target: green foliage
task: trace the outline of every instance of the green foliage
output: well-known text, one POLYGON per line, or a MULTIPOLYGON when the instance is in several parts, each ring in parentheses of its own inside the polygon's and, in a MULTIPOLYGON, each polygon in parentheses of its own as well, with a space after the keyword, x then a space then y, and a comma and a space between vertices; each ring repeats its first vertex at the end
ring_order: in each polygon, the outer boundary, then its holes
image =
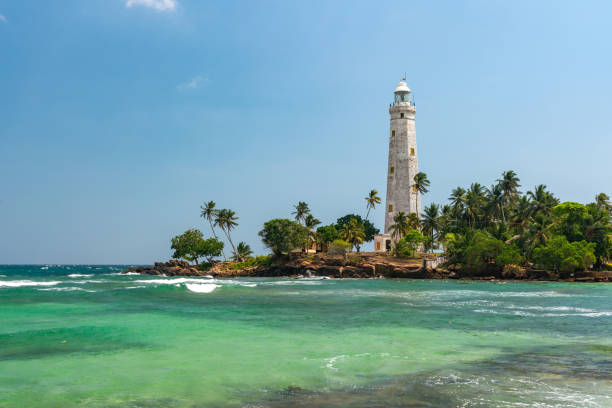
POLYGON ((189 229, 182 234, 172 238, 171 243, 171 247, 174 251, 173 258, 181 258, 191 262, 195 262, 198 266, 198 260, 203 257, 207 258, 208 262, 212 263, 214 258, 221 255, 224 245, 222 242, 215 238, 203 239, 203 233, 197 229, 189 229))
POLYGON ((244 242, 240 242, 237 246, 235 251, 234 251, 231 259, 235 261, 238 261, 245 260, 251 256, 252 255, 252 251, 250 245, 249 245, 244 242))
POLYGON ((365 229, 363 224, 359 223, 356 218, 351 218, 349 222, 343 225, 342 226, 339 232, 339 236, 345 241, 356 247, 359 253, 360 245, 364 242, 365 234, 365 229))
POLYGON ((470 245, 467 249, 465 263, 471 270, 482 271, 490 264, 494 264, 498 256, 501 255, 504 249, 504 243, 497 239, 488 236, 481 232, 477 232, 474 237, 470 245))
POLYGON ((234 270, 239 270, 251 267, 268 266, 272 265, 273 259, 273 255, 268 255, 266 256, 260 256, 248 259, 248 260, 241 262, 230 264, 230 268, 234 270))
POLYGON ((555 227, 554 225, 554 230, 557 234, 564 235, 569 242, 585 240, 584 229, 589 213, 585 205, 573 202, 566 202, 553 207, 552 211, 555 227))
POLYGON ((343 256, 345 255, 347 250, 351 248, 351 244, 345 241, 337 239, 338 240, 335 240, 329 245, 328 254, 332 256, 342 255, 343 256))
POLYGON ((336 224, 336 228, 339 232, 342 228, 342 226, 350 222, 351 219, 356 219, 358 223, 364 227, 364 234, 365 232, 364 241, 369 242, 373 240, 375 235, 381 231, 375 227, 373 223, 368 220, 365 220, 360 216, 356 214, 349 214, 337 219, 336 224))
POLYGON ((414 256, 416 250, 421 243, 425 242, 426 238, 417 230, 409 230, 405 235, 405 237, 400 239, 396 244, 393 250, 394 255, 400 257, 410 257, 414 256))
POLYGON ((546 245, 535 249, 533 256, 535 263, 543 267, 566 272, 571 272, 579 270, 583 270, 595 263, 596 259, 594 253, 595 244, 582 241, 569 242, 565 236, 556 236, 548 241, 546 245))
POLYGON ((259 233, 259 235, 266 246, 277 256, 281 256, 295 249, 304 247, 308 243, 309 237, 309 230, 305 227, 297 222, 286 219, 272 219, 264 224, 263 228, 259 233))
POLYGON ((506 265, 511 264, 520 265, 524 260, 517 246, 512 244, 506 244, 502 241, 482 231, 474 230, 467 230, 465 234, 447 234, 445 239, 450 263, 457 264, 462 264, 474 271, 481 272, 494 265, 498 268, 502 268, 506 265))
POLYGON ((339 238, 339 234, 334 224, 330 224, 330 225, 318 227, 316 231, 317 240, 320 244, 325 245, 330 243, 339 238))

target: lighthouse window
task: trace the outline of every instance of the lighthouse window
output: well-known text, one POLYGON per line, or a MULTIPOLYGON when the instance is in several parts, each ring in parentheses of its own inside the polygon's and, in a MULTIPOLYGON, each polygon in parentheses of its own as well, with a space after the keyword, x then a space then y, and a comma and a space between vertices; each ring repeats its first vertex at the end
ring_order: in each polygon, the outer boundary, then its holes
POLYGON ((401 113, 400 116, 400 118, 404 118, 404 113, 401 113))
POLYGON ((393 210, 393 205, 389 205, 389 212, 392 212, 393 210))
POLYGON ((392 131, 391 135, 394 136, 395 136, 395 130, 392 130, 392 131))
POLYGON ((415 151, 414 148, 410 148, 410 153, 413 157, 415 155, 415 151))
POLYGON ((390 170, 390 174, 393 174, 394 172, 394 167, 391 167, 390 170))

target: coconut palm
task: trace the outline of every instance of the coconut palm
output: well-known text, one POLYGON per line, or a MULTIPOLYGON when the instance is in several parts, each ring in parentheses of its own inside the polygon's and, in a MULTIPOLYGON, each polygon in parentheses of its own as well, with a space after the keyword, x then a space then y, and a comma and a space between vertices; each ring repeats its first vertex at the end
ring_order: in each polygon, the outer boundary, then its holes
POLYGON ((308 214, 310 214, 310 210, 307 203, 299 201, 297 205, 294 206, 295 210, 291 214, 295 216, 295 220, 299 222, 303 222, 308 214))
POLYGON ((478 183, 472 183, 470 187, 467 191, 465 195, 465 213, 466 217, 472 226, 476 225, 476 223, 482 211, 482 208, 485 201, 484 193, 484 189, 482 185, 478 183))
POLYGON ((435 246, 436 239, 435 238, 435 234, 439 231, 440 227, 439 220, 439 205, 432 203, 424 209, 422 224, 423 226, 423 233, 428 235, 431 239, 432 245, 432 253, 435 246))
POLYGON ((514 229, 519 233, 523 233, 528 227, 532 219, 533 204, 532 204, 530 199, 528 195, 523 195, 517 200, 515 205, 512 210, 511 215, 511 221, 514 229))
POLYGON ((426 174, 422 172, 416 173, 413 179, 414 183, 413 186, 416 191, 417 203, 417 213, 419 212, 418 210, 420 207, 420 194, 424 194, 429 191, 428 187, 430 186, 430 182, 428 179, 426 174))
POLYGON ((349 243, 356 248, 358 253, 360 250, 360 245, 364 242, 365 236, 365 230, 362 224, 360 224, 356 218, 351 218, 349 222, 344 224, 339 232, 340 238, 349 243))
POLYGON ((233 210, 226 209, 222 209, 217 212, 214 224, 223 230, 225 234, 233 249, 233 253, 237 253, 236 248, 233 243, 230 232, 234 228, 239 224, 235 221, 239 219, 235 214, 233 210))
POLYGON ((244 242, 239 242, 237 246, 235 251, 232 256, 232 260, 237 261, 241 261, 247 259, 252 256, 252 251, 250 245, 249 245, 244 242))
POLYGON ((546 215, 551 215, 552 209, 555 205, 559 204, 559 200, 550 192, 546 190, 546 185, 541 184, 536 186, 533 191, 528 191, 527 195, 530 197, 532 205, 532 210, 534 214, 541 212, 546 215))
POLYGON ((393 218, 394 223, 388 228, 392 231, 392 236, 396 241, 404 237, 409 229, 408 220, 404 212, 400 212, 393 218))
POLYGON ((603 193, 601 193, 595 196, 595 202, 598 208, 607 210, 608 212, 612 212, 612 205, 610 202, 610 198, 607 194, 603 193))
MULTIPOLYGON (((506 204, 513 201, 516 196, 520 193, 518 189, 520 186, 519 182, 520 180, 515 172, 511 170, 502 172, 502 178, 496 180, 499 184, 503 192, 503 200, 504 204, 506 204)), ((506 222, 504 210, 504 206, 502 204, 502 217, 504 222, 506 222)))
POLYGON ((305 226, 308 228, 309 232, 309 240, 311 244, 316 241, 317 236, 316 232, 314 228, 322 222, 310 214, 308 214, 305 219, 304 222, 305 226))
POLYGON ((406 218, 409 231, 410 230, 420 230, 421 228, 421 221, 417 215, 416 213, 409 213, 406 218))
POLYGON ((503 218, 502 214, 503 210, 503 190, 499 184, 496 184, 487 189, 486 188, 487 207, 487 213, 493 220, 503 218))
MULTIPOLYGON (((213 221, 217 215, 218 211, 215 207, 216 207, 216 203, 214 201, 204 202, 204 205, 200 206, 201 210, 200 216, 205 219, 208 220, 212 233, 215 238, 218 238, 214 229, 213 225, 213 221)), ((225 260, 227 260, 224 253, 222 250, 222 254, 225 260)))
POLYGON ((378 194, 377 190, 373 189, 369 193, 368 197, 365 197, 367 204, 366 203, 367 213, 365 218, 367 221, 369 214, 370 210, 374 210, 376 205, 381 203, 381 199, 378 195, 378 194))

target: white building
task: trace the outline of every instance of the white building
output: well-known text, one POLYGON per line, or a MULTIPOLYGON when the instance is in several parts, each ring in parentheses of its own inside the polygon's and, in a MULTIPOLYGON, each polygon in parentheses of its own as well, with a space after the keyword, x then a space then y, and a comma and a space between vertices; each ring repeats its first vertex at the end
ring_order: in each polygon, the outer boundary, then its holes
POLYGON ((390 119, 389 150, 388 161, 387 187, 385 211, 385 223, 384 234, 376 235, 374 241, 375 251, 382 252, 391 249, 392 243, 390 227, 394 224, 394 218, 399 212, 403 212, 407 215, 411 213, 417 213, 420 217, 420 207, 419 192, 414 184, 414 177, 418 172, 418 161, 415 122, 416 109, 410 98, 411 91, 403 79, 394 91, 394 103, 389 107, 390 119))

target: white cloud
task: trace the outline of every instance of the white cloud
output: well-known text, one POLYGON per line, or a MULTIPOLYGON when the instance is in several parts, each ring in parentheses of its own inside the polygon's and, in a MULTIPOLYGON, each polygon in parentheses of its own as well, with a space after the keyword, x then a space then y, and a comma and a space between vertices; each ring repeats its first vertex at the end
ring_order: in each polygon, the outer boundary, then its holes
POLYGON ((196 89, 207 84, 209 82, 208 78, 198 75, 189 81, 178 85, 176 89, 183 90, 192 89, 196 89))
POLYGON ((2 14, 0 14, 0 22, 7 23, 8 21, 4 15, 2 14))
POLYGON ((159 11, 172 11, 176 9, 177 4, 177 0, 126 0, 126 7, 138 6, 142 6, 151 8, 155 9, 159 11))

